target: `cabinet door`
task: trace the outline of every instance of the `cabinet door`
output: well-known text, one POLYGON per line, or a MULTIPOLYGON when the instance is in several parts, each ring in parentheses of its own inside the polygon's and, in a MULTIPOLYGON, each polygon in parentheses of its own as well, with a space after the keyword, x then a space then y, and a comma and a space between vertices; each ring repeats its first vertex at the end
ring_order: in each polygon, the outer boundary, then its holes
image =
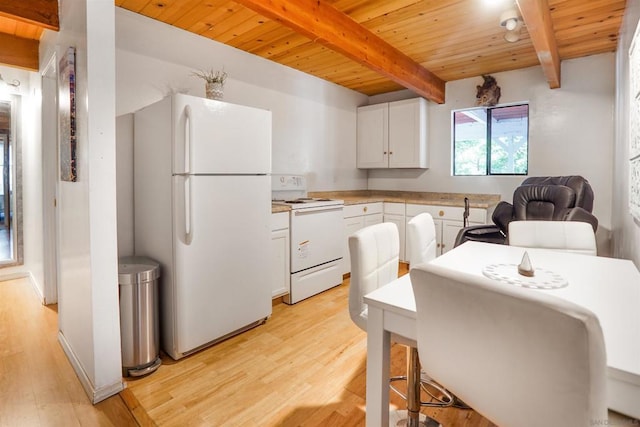
POLYGON ((366 227, 372 225, 378 224, 383 222, 383 214, 381 213, 376 213, 378 214, 366 215, 364 217, 364 226, 366 227))
POLYGON ((388 144, 389 148, 389 168, 428 168, 427 149, 427 107, 426 100, 422 98, 411 99, 389 103, 389 140, 388 144))
POLYGON ((272 298, 287 294, 290 292, 290 279, 289 256, 290 247, 289 240, 289 229, 282 229, 271 232, 271 272, 272 294, 272 298))
POLYGON ((441 253, 443 254, 449 250, 453 249, 458 232, 463 228, 463 221, 446 220, 442 220, 442 233, 440 243, 441 241, 441 253))
POLYGON ((443 236, 442 228, 443 220, 434 218, 434 223, 436 234, 436 256, 440 256, 443 252, 442 251, 442 234, 443 236))
POLYGON ((400 261, 406 262, 408 258, 406 258, 405 253, 405 234, 406 226, 405 219, 404 215, 400 215, 384 214, 384 222, 391 222, 396 224, 398 228, 399 236, 399 257, 400 261))
POLYGON ((358 108, 357 115, 357 168, 388 168, 388 103, 367 106, 358 108))
POLYGON ((363 216, 356 216, 358 217, 345 218, 344 221, 343 259, 342 262, 342 274, 346 274, 350 272, 350 255, 348 241, 349 236, 364 227, 364 220, 363 216))

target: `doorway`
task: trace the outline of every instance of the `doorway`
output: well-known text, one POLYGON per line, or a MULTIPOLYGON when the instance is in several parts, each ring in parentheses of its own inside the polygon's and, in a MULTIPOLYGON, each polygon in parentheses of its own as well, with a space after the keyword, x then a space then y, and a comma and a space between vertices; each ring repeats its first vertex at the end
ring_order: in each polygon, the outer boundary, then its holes
POLYGON ((0 92, 0 225, 0 268, 17 266, 23 264, 22 216, 21 177, 21 147, 21 95, 9 93, 4 87, 0 92))
POLYGON ((14 256, 13 243, 13 235, 11 227, 13 203, 11 197, 12 193, 11 186, 11 178, 12 168, 10 142, 10 126, 4 126, 5 118, 10 116, 10 103, 1 102, 0 105, 0 116, 3 123, 0 130, 0 169, 2 172, 2 182, 0 186, 0 260, 12 260, 14 256))

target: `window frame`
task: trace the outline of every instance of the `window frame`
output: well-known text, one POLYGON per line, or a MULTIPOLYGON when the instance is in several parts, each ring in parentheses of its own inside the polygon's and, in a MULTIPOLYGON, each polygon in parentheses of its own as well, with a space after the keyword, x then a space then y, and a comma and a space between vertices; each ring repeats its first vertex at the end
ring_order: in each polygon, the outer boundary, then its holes
POLYGON ((488 176, 528 176, 529 168, 529 162, 530 146, 529 141, 530 129, 530 103, 527 101, 520 101, 518 102, 506 103, 488 107, 478 106, 466 108, 451 110, 451 133, 452 137, 451 142, 451 176, 481 177, 488 176), (491 156, 492 152, 491 133, 492 126, 491 119, 491 110, 508 107, 521 106, 527 106, 527 115, 526 138, 527 147, 526 162, 526 170, 522 173, 491 173, 491 156), (484 110, 487 114, 486 137, 486 169, 484 174, 473 175, 471 174, 456 174, 455 166, 456 154, 456 131, 455 114, 459 112, 470 111, 475 110, 484 110))

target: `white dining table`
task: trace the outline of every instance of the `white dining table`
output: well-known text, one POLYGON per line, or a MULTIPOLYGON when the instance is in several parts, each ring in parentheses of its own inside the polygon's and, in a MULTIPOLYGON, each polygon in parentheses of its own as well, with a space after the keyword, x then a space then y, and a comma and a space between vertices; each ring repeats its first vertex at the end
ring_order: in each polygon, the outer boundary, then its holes
MULTIPOLYGON (((640 273, 632 261, 626 260, 546 250, 475 242, 466 242, 430 262, 447 268, 482 276, 486 266, 498 264, 519 264, 526 249, 533 267, 550 271, 566 280, 567 286, 556 289, 527 289, 533 292, 543 292, 551 294, 588 308, 596 314, 602 327, 606 348, 608 372, 607 392, 609 408, 640 420, 640 273)), ((394 333, 412 340, 416 340, 416 309, 409 273, 388 284, 366 295, 363 300, 368 304, 366 397, 366 427, 389 426, 389 404, 390 334, 394 333)), ((517 286, 505 282, 503 286, 517 286)))

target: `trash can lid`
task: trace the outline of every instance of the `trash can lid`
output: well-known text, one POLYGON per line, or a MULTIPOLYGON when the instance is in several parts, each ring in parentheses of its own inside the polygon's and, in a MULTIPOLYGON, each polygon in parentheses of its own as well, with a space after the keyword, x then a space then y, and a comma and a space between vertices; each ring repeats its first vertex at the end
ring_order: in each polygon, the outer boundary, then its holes
POLYGON ((146 283, 158 279, 160 275, 160 267, 159 263, 149 258, 141 256, 131 256, 129 257, 123 257, 119 259, 118 274, 119 285, 128 285, 146 283))

